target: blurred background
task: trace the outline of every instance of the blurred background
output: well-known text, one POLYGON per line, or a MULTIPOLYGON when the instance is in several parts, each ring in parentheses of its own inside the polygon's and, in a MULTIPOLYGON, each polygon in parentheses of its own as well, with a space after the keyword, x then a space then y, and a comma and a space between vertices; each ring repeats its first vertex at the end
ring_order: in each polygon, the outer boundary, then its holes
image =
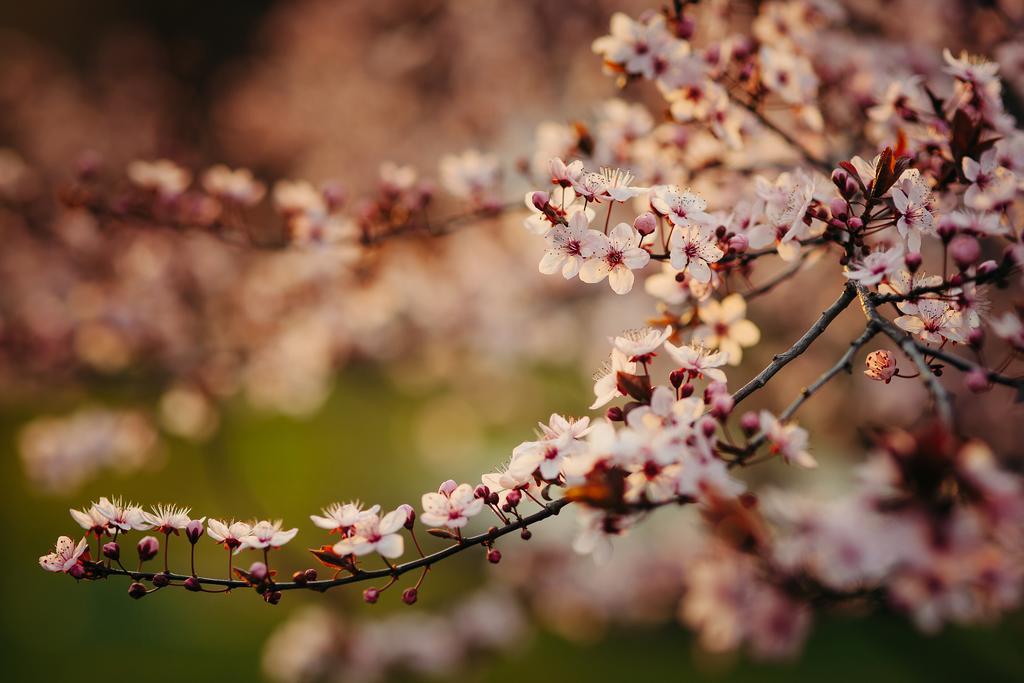
MULTIPOLYGON (((75 530, 66 510, 115 493, 145 502, 174 501, 212 517, 281 516, 301 534, 274 562, 292 568, 310 566, 304 548, 321 542, 307 517, 329 502, 359 498, 393 508, 450 477, 469 482, 497 465, 553 411, 583 415, 591 397, 590 376, 607 352, 604 338, 641 323, 652 312, 640 288, 628 297, 610 297, 537 277, 538 245, 524 237, 516 216, 442 240, 391 247, 368 272, 339 278, 281 256, 245 260, 215 240, 147 235, 98 249, 94 229, 74 216, 44 216, 60 225, 61 248, 31 246, 1 211, 6 258, 0 260, 0 472, 6 484, 1 506, 9 525, 1 640, 10 680, 134 675, 143 680, 354 680, 377 677, 373 662, 338 662, 337 645, 355 632, 370 633, 381 651, 406 648, 411 671, 387 672, 386 680, 667 679, 762 681, 817 679, 897 681, 1024 680, 1021 614, 996 626, 921 635, 900 617, 824 616, 799 660, 775 665, 703 653, 676 623, 672 563, 685 559, 686 512, 662 511, 622 555, 660 562, 640 583, 621 565, 601 570, 557 553, 571 527, 559 519, 526 543, 506 542, 500 566, 461 556, 430 576, 418 606, 408 609, 391 596, 370 608, 353 591, 290 596, 274 609, 249 596, 159 595, 134 603, 120 581, 78 586, 39 571, 36 560, 58 534, 75 530), (166 286, 186 279, 232 305, 196 316, 186 295, 169 299, 166 286), (475 634, 470 646, 444 637, 459 629, 475 634), (81 276, 101 262, 118 277, 81 276), (96 300, 125 304, 98 317, 96 300)), ((373 190, 381 162, 410 163, 432 178, 440 156, 472 146, 504 158, 506 197, 516 199, 530 185, 519 174, 547 121, 591 120, 605 99, 619 94, 588 47, 616 10, 637 13, 649 5, 635 0, 414 1, 364 2, 222 0, 218 3, 42 0, 0 6, 0 145, 30 164, 40 185, 57 186, 86 159, 116 171, 135 158, 169 157, 196 169, 218 161, 251 168, 262 177, 336 181, 354 198, 373 190)), ((834 382, 805 411, 822 469, 804 483, 826 492, 841 488, 865 443, 851 424, 913 421, 924 396, 914 382, 884 387, 855 376, 834 382)), ((832 299, 834 273, 813 267, 748 311, 765 339, 729 377, 746 380, 832 299)), ((779 408, 843 348, 859 324, 853 310, 802 360, 777 377, 777 393, 756 398, 751 407, 779 408)), ((1021 463, 1024 431, 1011 407, 988 395, 966 407, 969 422, 1012 462, 1021 463)), ((989 15, 976 23, 971 3, 935 2, 935 17, 914 39, 924 48, 960 45, 951 25, 983 43, 989 15)), ((906 26, 918 3, 886 3, 893 26, 906 26)), ((201 572, 220 572, 219 553, 201 555, 201 572)), ((766 469, 749 474, 766 483, 793 475, 766 469)), ((859 11, 874 16, 883 8, 867 3, 859 11)), ((0 157, 0 177, 14 163, 0 157)))

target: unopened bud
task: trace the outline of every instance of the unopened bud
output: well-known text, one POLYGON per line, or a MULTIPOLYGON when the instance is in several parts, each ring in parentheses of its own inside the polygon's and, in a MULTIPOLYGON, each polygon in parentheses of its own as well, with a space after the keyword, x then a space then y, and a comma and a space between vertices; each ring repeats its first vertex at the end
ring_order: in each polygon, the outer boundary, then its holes
POLYGON ((312 582, 317 580, 318 574, 316 570, 312 568, 304 570, 304 577, 307 582, 312 582))
POLYGON ((704 436, 709 438, 714 435, 717 428, 715 422, 712 420, 706 419, 701 422, 701 428, 704 436))
POLYGON ((967 338, 969 345, 976 350, 981 348, 985 339, 985 331, 979 327, 977 328, 972 328, 969 332, 967 338))
POLYGON ((414 604, 417 600, 418 596, 418 592, 416 588, 407 588, 402 594, 402 600, 405 604, 410 605, 414 604))
POLYGON ((380 592, 377 588, 370 587, 363 591, 363 600, 368 604, 376 604, 379 598, 380 592))
POLYGON ((499 563, 502 557, 500 551, 492 548, 487 553, 487 559, 489 563, 495 564, 499 563))
POLYGON ((657 220, 655 216, 652 212, 648 211, 637 216, 633 223, 633 227, 643 236, 651 235, 656 230, 657 224, 657 220))
POLYGON ((412 529, 416 518, 416 514, 415 510, 411 505, 403 503, 396 508, 404 511, 406 515, 404 526, 405 528, 410 530, 412 529))
POLYGON ((845 220, 847 218, 849 205, 844 199, 834 198, 829 202, 829 209, 833 217, 845 220))
POLYGON ((860 218, 855 216, 849 218, 846 223, 849 229, 856 231, 861 229, 864 225, 863 220, 860 218))
POLYGON ((530 540, 532 537, 532 533, 529 529, 524 527, 521 531, 520 534, 522 540, 530 540))
POLYGON ((193 592, 202 592, 202 587, 201 583, 198 578, 194 576, 190 576, 184 581, 183 586, 186 590, 193 592))
POLYGON ((543 211, 545 207, 549 204, 550 200, 548 193, 541 191, 535 191, 531 197, 531 201, 534 207, 539 211, 543 211))
POLYGON ((457 482, 451 479, 445 481, 439 486, 438 493, 445 496, 449 496, 455 491, 458 486, 457 482))
POLYGON ((485 485, 482 484, 477 486, 474 490, 474 497, 484 499, 485 501, 490 497, 490 492, 489 488, 485 485))
POLYGON ((669 376, 670 382, 674 389, 678 389, 682 385, 686 378, 686 370, 678 369, 671 372, 669 376))
POLYGON ((988 391, 991 387, 986 371, 976 368, 966 374, 965 379, 965 385, 972 393, 982 393, 988 391))
POLYGON ((278 591, 272 591, 264 595, 264 598, 267 603, 271 605, 277 605, 280 601, 283 596, 282 592, 278 591))
POLYGON ((953 238, 949 245, 949 252, 955 263, 963 270, 978 260, 981 255, 981 248, 978 240, 971 236, 962 234, 953 238))
POLYGON ((137 543, 137 550, 140 561, 144 562, 154 558, 159 553, 159 542, 154 536, 145 536, 137 543))
POLYGON ((749 240, 747 236, 742 234, 735 234, 729 240, 729 247, 739 253, 745 252, 749 247, 749 240))
POLYGON ((198 541, 204 532, 203 520, 192 520, 186 527, 185 532, 188 539, 193 545, 198 542, 198 541))
POLYGON ((153 585, 158 588, 167 587, 170 583, 170 576, 166 572, 162 572, 155 575, 152 580, 153 585))
POLYGON ((521 492, 517 489, 512 489, 514 490, 509 491, 506 497, 506 502, 510 507, 515 507, 521 502, 522 498, 521 492))
POLYGON ((731 412, 734 406, 734 401, 731 395, 727 393, 720 393, 714 396, 711 405, 711 415, 720 421, 724 420, 731 412))
POLYGON ((77 580, 83 578, 85 575, 85 569, 83 565, 78 563, 71 567, 67 570, 67 574, 73 578, 77 580))
POLYGON ((120 552, 119 543, 112 541, 103 545, 102 550, 104 556, 115 561, 119 560, 120 552))
POLYGON ((760 421, 758 415, 752 411, 748 411, 743 414, 740 419, 740 426, 744 433, 749 436, 755 433, 759 428, 760 421))
POLYGON ((292 578, 293 582, 301 586, 307 583, 306 575, 304 570, 298 570, 292 573, 292 578))
POLYGON ((249 567, 248 573, 253 580, 262 581, 266 579, 268 575, 268 567, 262 562, 256 561, 249 567))
POLYGON ((614 406, 607 409, 606 414, 606 419, 613 422, 619 422, 624 420, 624 414, 622 408, 617 406, 614 406))
POLYGON ((128 595, 134 599, 139 599, 143 597, 147 594, 147 589, 144 584, 137 582, 132 582, 128 588, 128 595))

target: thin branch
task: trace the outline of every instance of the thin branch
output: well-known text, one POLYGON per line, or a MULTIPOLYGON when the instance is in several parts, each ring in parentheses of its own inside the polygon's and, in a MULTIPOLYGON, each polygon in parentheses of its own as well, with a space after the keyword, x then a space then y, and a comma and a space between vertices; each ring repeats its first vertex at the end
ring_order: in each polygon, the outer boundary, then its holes
POLYGON ((796 275, 802 268, 811 252, 810 250, 801 252, 797 261, 792 265, 764 283, 743 293, 743 297, 748 301, 770 292, 777 286, 790 279, 796 275))
POLYGON ((833 169, 832 165, 826 160, 822 159, 812 152, 789 133, 771 121, 753 104, 736 97, 734 93, 729 92, 730 100, 752 113, 764 127, 770 130, 780 137, 803 157, 806 162, 816 167, 827 175, 831 173, 833 169))
POLYGON ((895 326, 886 318, 879 313, 867 289, 858 283, 856 289, 865 316, 877 325, 880 331, 890 338, 917 367, 922 381, 933 398, 937 414, 942 422, 949 426, 953 426, 953 411, 952 400, 949 394, 933 372, 917 343, 913 338, 895 326))
POLYGON ((857 292, 851 283, 847 283, 838 299, 821 314, 816 322, 787 350, 775 356, 771 363, 746 384, 732 395, 736 405, 755 391, 763 387, 782 368, 805 351, 827 328, 831 323, 857 297, 857 292))
POLYGON ((935 349, 915 340, 915 344, 922 353, 930 355, 951 365, 964 372, 980 371, 984 373, 989 381, 1014 388, 1020 391, 1024 391, 1024 377, 1014 378, 1003 375, 959 356, 940 349, 935 349))

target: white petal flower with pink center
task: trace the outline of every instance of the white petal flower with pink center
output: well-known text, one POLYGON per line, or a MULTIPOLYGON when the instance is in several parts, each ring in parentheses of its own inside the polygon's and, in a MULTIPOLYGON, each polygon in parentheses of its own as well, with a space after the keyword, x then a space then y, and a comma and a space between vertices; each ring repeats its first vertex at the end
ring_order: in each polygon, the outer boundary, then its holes
POLYGON ((652 357, 656 355, 657 351, 673 333, 672 326, 666 326, 662 331, 648 327, 628 331, 609 340, 615 348, 623 354, 632 362, 649 363, 652 357))
POLYGON ((580 281, 591 283, 596 283, 608 278, 612 290, 618 294, 626 294, 631 290, 634 282, 633 270, 641 269, 647 265, 650 260, 650 254, 639 246, 643 237, 630 224, 620 223, 613 228, 608 236, 599 235, 600 239, 590 258, 584 262, 579 272, 580 281))
POLYGON ((586 448, 584 443, 573 438, 570 433, 564 433, 555 438, 522 443, 513 450, 512 459, 509 466, 509 472, 515 477, 526 477, 538 471, 542 479, 550 481, 556 481, 560 472, 564 459, 582 453, 586 448))
POLYGON ((434 527, 445 526, 451 529, 459 529, 467 524, 469 518, 476 515, 482 510, 484 503, 483 499, 475 497, 474 488, 468 484, 454 486, 454 482, 449 481, 442 485, 437 493, 427 493, 422 496, 422 506, 424 511, 420 518, 423 524, 434 527))
POLYGON ((85 552, 88 545, 87 538, 83 537, 76 545, 70 537, 60 536, 57 541, 54 552, 39 558, 40 567, 51 572, 66 572, 78 563, 80 558, 85 552))
POLYGON ((591 429, 589 417, 575 418, 571 417, 567 418, 554 412, 550 417, 548 424, 538 423, 539 428, 544 439, 552 439, 560 437, 564 434, 568 434, 572 439, 579 439, 586 435, 591 429))
POLYGON ((724 252, 717 246, 717 241, 712 230, 709 226, 691 226, 674 230, 670 242, 670 260, 672 267, 678 270, 688 272, 694 280, 700 283, 709 283, 713 274, 709 264, 717 262, 724 256, 724 252))
POLYGON ((967 207, 983 211, 998 209, 1011 201, 1016 191, 1016 180, 1013 174, 999 165, 996 150, 991 149, 981 155, 979 162, 969 157, 964 157, 962 163, 963 174, 970 184, 964 196, 964 202, 967 207))
POLYGON ((186 508, 168 504, 168 505, 161 504, 153 507, 151 512, 142 512, 142 519, 152 528, 166 534, 177 531, 186 527, 191 520, 189 516, 190 508, 186 508))
POLYGON ((578 160, 573 161, 567 164, 560 158, 554 157, 549 160, 548 165, 551 177, 552 184, 564 187, 570 187, 583 174, 584 170, 582 161, 578 160))
POLYGON ((781 456, 787 463, 793 463, 805 468, 816 468, 818 463, 807 450, 808 438, 807 431, 791 423, 783 423, 767 410, 760 412, 760 428, 769 445, 770 451, 781 456))
POLYGON ((215 542, 222 545, 227 549, 232 550, 241 546, 243 539, 252 534, 252 526, 248 523, 237 521, 226 522, 212 518, 207 521, 207 535, 215 542))
POLYGON ((544 236, 548 243, 548 248, 539 264, 539 271, 544 274, 551 274, 560 271, 565 279, 570 279, 578 274, 586 258, 593 256, 602 246, 603 234, 589 228, 589 221, 584 211, 577 211, 569 218, 568 225, 556 225, 544 236))
POLYGON ((334 552, 340 556, 352 554, 360 556, 375 552, 388 559, 400 557, 404 550, 404 539, 398 532, 406 522, 407 514, 405 509, 399 508, 381 517, 375 513, 364 512, 355 524, 352 535, 338 542, 333 548, 334 552))
POLYGON ((663 185, 651 188, 650 199, 651 208, 659 214, 666 217, 676 226, 683 228, 696 225, 706 225, 712 222, 711 216, 705 212, 707 202, 700 196, 676 186, 663 185))
MULTIPOLYGON (((928 276, 922 269, 912 275, 908 270, 902 269, 894 273, 890 273, 886 282, 881 283, 878 288, 880 293, 905 296, 912 290, 924 287, 938 286, 943 281, 941 276, 928 276)), ((917 310, 917 302, 921 297, 917 297, 896 303, 897 308, 903 313, 908 314, 914 314, 917 310)))
POLYGON ((109 525, 123 532, 134 530, 147 530, 152 527, 145 519, 142 509, 138 506, 130 503, 125 503, 120 497, 116 497, 112 500, 102 496, 93 508, 108 521, 109 525))
POLYGON ((889 276, 899 271, 904 265, 904 252, 902 247, 898 245, 888 249, 880 249, 872 252, 861 261, 851 265, 851 267, 843 273, 846 278, 856 281, 865 286, 876 285, 889 276))
POLYGON ((990 321, 991 327, 997 336, 1009 342, 1009 344, 1019 351, 1024 351, 1024 323, 1019 316, 1007 311, 1001 317, 993 317, 990 321))
POLYGON ((651 79, 656 77, 664 67, 664 54, 674 41, 666 28, 664 17, 658 14, 645 21, 636 21, 624 13, 616 12, 612 17, 610 23, 610 35, 597 38, 592 45, 593 51, 602 56, 605 62, 618 66, 629 74, 638 75, 651 79))
POLYGON ((282 530, 283 520, 277 520, 273 522, 264 520, 258 522, 253 526, 248 535, 243 538, 238 550, 253 549, 267 549, 278 548, 286 544, 296 536, 298 529, 294 528, 286 531, 282 530))
POLYGON ((894 322, 897 326, 929 343, 941 343, 944 339, 955 342, 962 343, 966 341, 963 318, 960 312, 948 303, 942 300, 931 298, 918 300, 916 311, 913 315, 905 315, 897 317, 894 322))
POLYGON ((588 203, 599 203, 608 197, 608 193, 609 186, 608 179, 600 173, 589 172, 583 174, 573 182, 572 187, 576 194, 582 198, 588 203))
POLYGON ((358 522, 362 515, 379 513, 380 505, 375 505, 363 511, 362 504, 358 501, 348 503, 335 503, 322 510, 323 515, 311 515, 310 519, 317 527, 328 531, 345 533, 358 522))
POLYGON ((897 228, 901 236, 907 240, 907 246, 910 251, 915 252, 920 251, 922 234, 930 234, 934 232, 933 223, 933 216, 929 209, 930 193, 920 180, 911 179, 902 181, 891 189, 891 195, 897 217, 897 228))
POLYGON ((720 301, 712 300, 701 304, 698 309, 698 316, 702 324, 694 330, 691 341, 706 348, 720 350, 727 355, 729 364, 735 366, 742 361, 742 349, 757 344, 760 339, 760 330, 750 321, 745 319, 746 313, 746 303, 741 294, 733 293, 720 301))
POLYGON ((606 188, 602 199, 607 199, 617 202, 625 202, 647 191, 647 188, 634 186, 630 185, 634 179, 633 173, 619 169, 602 168, 601 173, 606 182, 606 188))
POLYGON ((635 374, 637 370, 637 364, 629 360, 627 356, 616 348, 613 348, 610 357, 594 375, 594 393, 596 397, 594 403, 590 406, 591 410, 599 408, 621 395, 617 381, 617 373, 622 372, 629 374, 635 374))
POLYGON ((108 531, 109 527, 109 520, 95 503, 86 509, 82 510, 69 509, 69 512, 73 519, 88 533, 92 533, 98 536, 108 531))
POLYGON ((684 345, 676 346, 666 340, 664 347, 674 361, 678 364, 679 368, 687 371, 694 377, 705 377, 710 381, 726 382, 727 378, 724 372, 718 368, 728 362, 728 355, 722 351, 710 353, 706 349, 684 345))

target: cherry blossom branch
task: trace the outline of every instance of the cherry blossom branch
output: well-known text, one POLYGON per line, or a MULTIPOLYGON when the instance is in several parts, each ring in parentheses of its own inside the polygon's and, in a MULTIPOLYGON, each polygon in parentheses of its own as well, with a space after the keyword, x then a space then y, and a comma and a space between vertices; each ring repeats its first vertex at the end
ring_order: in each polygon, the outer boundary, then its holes
POLYGON ((915 344, 922 353, 946 362, 964 372, 982 372, 989 381, 1014 388, 1020 392, 1024 392, 1024 377, 1015 378, 1004 375, 972 362, 962 357, 940 349, 932 348, 915 340, 915 344))
POLYGON ((744 298, 748 301, 768 293, 777 286, 797 275, 804 266, 807 259, 810 256, 811 250, 801 252, 797 261, 792 265, 764 283, 749 290, 743 293, 744 298))
POLYGON ((982 284, 997 281, 1012 273, 1015 268, 1011 260, 1007 259, 994 269, 968 276, 956 275, 953 279, 947 280, 935 285, 922 286, 911 289, 904 294, 894 293, 884 294, 876 292, 869 293, 870 300, 877 305, 914 300, 928 294, 936 293, 941 294, 947 293, 949 289, 957 288, 969 283, 982 284))
POLYGON ((804 352, 827 328, 836 317, 845 310, 857 296, 857 291, 851 283, 847 283, 837 300, 823 312, 812 326, 787 350, 774 356, 772 362, 753 378, 732 395, 736 405, 757 390, 764 387, 771 378, 786 365, 804 352))
POLYGON ((766 117, 755 104, 740 99, 732 92, 727 90, 730 100, 753 114, 760 124, 774 133, 781 138, 797 152, 807 162, 826 174, 831 173, 833 166, 826 160, 820 158, 786 131, 766 117))

